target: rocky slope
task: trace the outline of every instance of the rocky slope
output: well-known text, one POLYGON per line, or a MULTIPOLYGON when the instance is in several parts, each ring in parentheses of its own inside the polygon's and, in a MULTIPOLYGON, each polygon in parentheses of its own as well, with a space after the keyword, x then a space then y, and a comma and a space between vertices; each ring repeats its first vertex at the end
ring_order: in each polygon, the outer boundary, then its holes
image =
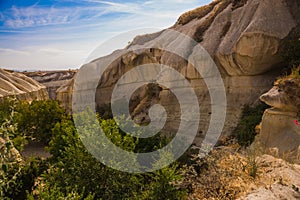
MULTIPOLYGON (((155 63, 162 64, 172 67, 183 74, 193 87, 199 100, 201 115, 199 132, 194 144, 199 144, 208 128, 212 112, 210 94, 203 78, 186 60, 196 60, 197 48, 191 44, 184 44, 169 35, 170 30, 175 30, 191 37, 206 49, 215 62, 222 76, 225 86, 227 98, 227 114, 223 134, 230 134, 240 118, 241 112, 244 105, 252 105, 259 101, 259 96, 268 90, 279 73, 283 61, 279 53, 285 40, 296 32, 300 27, 299 1, 287 0, 245 0, 241 1, 233 0, 216 0, 210 4, 185 13, 178 20, 176 24, 169 29, 157 33, 136 37, 129 46, 108 56, 96 60, 83 67, 91 70, 111 59, 114 60, 104 72, 99 82, 96 92, 96 102, 98 111, 102 114, 109 112, 110 98, 114 87, 118 80, 127 72, 137 66, 147 63, 155 63), (185 52, 188 59, 183 58, 161 49, 184 48, 183 45, 189 45, 189 51, 185 52)), ((143 94, 150 95, 146 93, 134 94, 137 100, 132 102, 131 112, 134 118, 141 123, 147 121, 147 110, 152 104, 159 103, 165 106, 166 110, 172 111, 172 123, 166 124, 164 128, 165 132, 173 133, 177 130, 180 117, 179 106, 177 101, 167 88, 160 87, 159 94, 153 94, 153 101, 143 94), (144 103, 145 109, 134 109, 140 106, 138 102, 144 103)), ((92 74, 85 74, 90 75, 86 85, 99 78, 92 74)), ((131 80, 126 84, 135 84, 135 80, 131 80)), ((210 71, 209 66, 205 70, 210 71)), ((145 91, 145 88, 140 90, 145 91)))
POLYGON ((64 85, 68 84, 71 79, 73 78, 77 71, 75 70, 64 70, 60 71, 47 71, 27 72, 21 72, 24 74, 29 77, 46 86, 48 92, 51 99, 56 100, 57 96, 57 89, 64 85))
POLYGON ((77 70, 63 70, 61 71, 49 71, 27 72, 22 72, 26 75, 32 78, 45 86, 49 94, 49 97, 54 100, 58 100, 59 101, 61 106, 69 113, 71 112, 72 108, 72 97, 73 87, 74 77, 77 72, 77 70))
POLYGON ((181 183, 181 187, 188 188, 190 192, 187 199, 193 200, 196 199, 228 199, 251 200, 263 200, 270 199, 274 200, 283 199, 295 200, 300 198, 300 178, 300 165, 295 164, 291 164, 281 159, 269 155, 261 154, 259 152, 256 148, 245 151, 240 149, 239 145, 233 144, 225 147, 221 146, 211 151, 209 155, 203 159, 195 158, 195 164, 191 166, 183 181, 181 183))
POLYGON ((48 94, 46 90, 46 87, 34 80, 26 76, 21 73, 8 71, 3 69, 0 69, 0 98, 2 98, 8 96, 15 96, 19 99, 22 100, 32 101, 33 100, 41 100, 48 99, 48 94))
POLYGON ((257 136, 256 140, 260 142, 265 151, 274 155, 296 163, 300 164, 300 127, 298 123, 300 110, 300 78, 299 73, 300 67, 294 70, 294 76, 293 74, 289 76, 282 78, 275 82, 274 87, 266 93, 259 98, 264 102, 273 107, 265 111, 262 121, 260 130, 260 134, 257 136))
POLYGON ((258 167, 260 171, 260 182, 256 185, 260 185, 259 187, 255 188, 245 196, 239 199, 248 200, 266 200, 264 199, 273 200, 283 200, 287 199, 292 200, 300 199, 300 178, 299 180, 300 174, 300 165, 290 164, 281 159, 277 159, 271 156, 267 155, 263 155, 257 159, 258 163, 258 167))

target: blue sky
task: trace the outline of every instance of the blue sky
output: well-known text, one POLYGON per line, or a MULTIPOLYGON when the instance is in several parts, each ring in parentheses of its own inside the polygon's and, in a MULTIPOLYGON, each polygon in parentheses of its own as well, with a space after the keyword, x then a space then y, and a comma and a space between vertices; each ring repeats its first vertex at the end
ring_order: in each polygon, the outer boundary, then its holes
MULTIPOLYGON (((112 37, 124 32, 144 28, 166 28, 174 24, 179 16, 184 12, 195 8, 210 2, 212 0, 148 0, 144 1, 138 0, 128 0, 126 1, 116 0, 40 0, 0 0, 0 67, 4 68, 20 70, 43 70, 60 69, 79 68, 80 66, 94 49, 102 43, 112 37)), ((119 49, 125 44, 120 44, 119 49)))

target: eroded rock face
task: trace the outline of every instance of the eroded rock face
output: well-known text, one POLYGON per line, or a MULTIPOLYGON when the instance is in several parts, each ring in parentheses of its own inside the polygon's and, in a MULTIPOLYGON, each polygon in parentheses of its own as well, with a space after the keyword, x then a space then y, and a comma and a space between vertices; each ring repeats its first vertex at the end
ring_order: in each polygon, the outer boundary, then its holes
POLYGON ((260 99, 267 104, 274 107, 273 108, 266 110, 263 116, 260 133, 257 138, 265 149, 266 152, 271 153, 290 161, 300 163, 300 126, 296 123, 299 117, 300 105, 300 78, 285 78, 276 82, 274 87, 269 91, 261 96, 260 99))
MULTIPOLYGON (((299 12, 294 12, 299 6, 299 2, 276 0, 245 0, 241 1, 217 0, 208 5, 191 11, 182 15, 177 22, 171 29, 182 33, 191 37, 203 46, 214 60, 222 76, 225 85, 227 97, 227 115, 223 133, 230 134, 240 117, 243 106, 255 104, 258 100, 260 95, 268 90, 279 73, 277 68, 283 61, 279 55, 282 41, 292 33, 295 28, 299 27, 299 12)), ((187 60, 194 59, 197 52, 193 44, 185 44, 168 35, 168 29, 157 33, 136 37, 129 46, 110 55, 96 60, 84 67, 92 69, 111 58, 115 58, 104 73, 99 82, 96 92, 96 98, 97 110, 103 113, 109 108, 111 94, 116 83, 125 73, 137 66, 148 63, 155 63, 167 65, 182 73, 191 84, 197 95, 199 102, 201 114, 199 133, 194 144, 199 144, 207 130, 211 115, 211 99, 205 82, 201 76, 187 60), (189 59, 185 60, 177 55, 161 50, 163 48, 184 48, 184 44, 190 50, 184 53, 189 59)), ((162 88, 159 94, 159 103, 168 107, 172 112, 172 118, 180 119, 180 115, 177 101, 167 88, 162 88)), ((164 132, 174 132, 180 122, 173 119, 173 124, 166 124, 164 132)), ((143 116, 145 110, 140 109, 141 113, 134 113, 138 116, 143 116)), ((135 84, 133 80, 130 84, 135 84)), ((131 113, 135 110, 131 108, 131 113)))
POLYGON ((51 99, 56 100, 57 98, 57 89, 64 85, 68 84, 71 79, 73 78, 77 71, 78 70, 65 70, 63 71, 47 71, 27 72, 23 72, 25 75, 30 77, 40 83, 46 86, 48 92, 51 99))
POLYGON ((72 97, 74 81, 76 79, 72 78, 73 79, 69 80, 63 85, 56 90, 56 100, 58 100, 59 101, 61 106, 65 109, 67 113, 71 113, 72 111, 72 97))
POLYGON ((48 94, 46 90, 46 87, 42 85, 36 81, 26 76, 21 73, 7 71, 3 69, 0 69, 0 98, 2 98, 8 96, 16 96, 18 99, 23 100, 31 101, 36 100, 43 100, 48 99, 48 94))
POLYGON ((296 112, 300 111, 300 80, 291 78, 286 79, 281 81, 277 81, 272 89, 267 92, 260 97, 261 101, 262 101, 271 106, 283 111, 287 111, 296 112))
POLYGON ((294 164, 292 165, 284 161, 285 160, 278 159, 268 155, 263 155, 257 159, 258 164, 261 171, 262 171, 261 175, 261 179, 263 183, 262 186, 252 191, 244 197, 239 198, 239 200, 280 200, 291 199, 295 200, 300 198, 300 194, 299 190, 300 186, 300 165, 294 164))

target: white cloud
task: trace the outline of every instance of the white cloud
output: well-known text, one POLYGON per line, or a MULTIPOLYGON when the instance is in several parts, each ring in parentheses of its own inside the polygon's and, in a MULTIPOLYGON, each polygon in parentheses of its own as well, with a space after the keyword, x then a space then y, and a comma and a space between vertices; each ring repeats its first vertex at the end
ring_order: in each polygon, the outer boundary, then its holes
POLYGON ((21 55, 19 54, 24 55, 30 55, 30 52, 19 50, 12 49, 6 48, 0 48, 0 53, 3 54, 8 55, 12 54, 13 55, 17 54, 21 55))
MULTIPOLYGON (((41 68, 56 69, 62 69, 65 67, 79 67, 92 50, 104 41, 123 32, 140 28, 151 27, 162 29, 173 25, 181 13, 199 6, 199 1, 195 0, 149 0, 141 3, 135 2, 127 2, 117 3, 109 1, 85 0, 91 3, 81 7, 52 7, 50 8, 40 7, 36 5, 25 8, 13 7, 9 12, 13 13, 12 17, 8 17, 7 13, 0 13, 0 19, 5 18, 6 28, 1 28, 0 33, 8 32, 13 34, 1 36, 0 41, 0 67, 6 67, 14 69, 37 69, 41 68), (115 15, 111 16, 106 14, 120 13, 121 12, 127 15, 115 15)), ((77 2, 73 0, 63 0, 77 2)), ((201 4, 205 3, 201 0, 201 4)), ((124 47, 120 45, 118 48, 124 47)))

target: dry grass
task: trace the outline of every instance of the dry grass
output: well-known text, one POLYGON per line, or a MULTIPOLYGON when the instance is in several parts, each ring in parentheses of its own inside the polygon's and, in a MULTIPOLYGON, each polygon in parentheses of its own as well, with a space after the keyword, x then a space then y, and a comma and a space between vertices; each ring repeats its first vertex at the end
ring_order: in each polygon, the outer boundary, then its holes
POLYGON ((214 7, 210 14, 206 18, 202 23, 198 26, 194 35, 194 39, 198 42, 201 42, 203 40, 203 36, 205 32, 210 26, 219 13, 220 13, 232 2, 228 0, 227 0, 219 2, 215 7, 214 5, 214 7))
POLYGON ((291 69, 291 73, 290 75, 286 75, 279 78, 275 81, 274 85, 283 85, 287 82, 286 81, 294 79, 297 83, 299 88, 300 86, 300 65, 297 67, 295 67, 291 69))
POLYGON ((218 1, 214 1, 208 5, 203 6, 187 12, 181 15, 178 20, 177 23, 179 25, 184 25, 188 23, 194 19, 198 18, 198 19, 203 17, 207 15, 208 13, 212 11, 216 4, 220 3, 223 0, 216 0, 218 1))
POLYGON ((180 186, 188 189, 189 193, 187 199, 193 200, 196 199, 218 200, 242 198, 258 190, 258 188, 263 188, 272 192, 272 186, 275 184, 279 184, 287 187, 300 187, 297 185, 293 186, 295 177, 292 175, 299 173, 299 169, 283 160, 266 155, 261 155, 259 146, 254 146, 245 150, 241 150, 239 146, 232 144, 234 145, 219 148, 214 150, 205 158, 196 160, 196 163, 188 168, 185 178, 180 186))
POLYGON ((237 152, 238 146, 234 145, 235 146, 214 150, 204 159, 197 160, 196 164, 190 167, 189 173, 183 183, 190 191, 188 199, 236 199, 246 194, 247 192, 255 187, 255 182, 259 179, 255 179, 259 174, 259 167, 256 159, 256 155, 247 154, 247 156, 243 156, 237 152), (254 172, 256 176, 252 176, 254 172))

